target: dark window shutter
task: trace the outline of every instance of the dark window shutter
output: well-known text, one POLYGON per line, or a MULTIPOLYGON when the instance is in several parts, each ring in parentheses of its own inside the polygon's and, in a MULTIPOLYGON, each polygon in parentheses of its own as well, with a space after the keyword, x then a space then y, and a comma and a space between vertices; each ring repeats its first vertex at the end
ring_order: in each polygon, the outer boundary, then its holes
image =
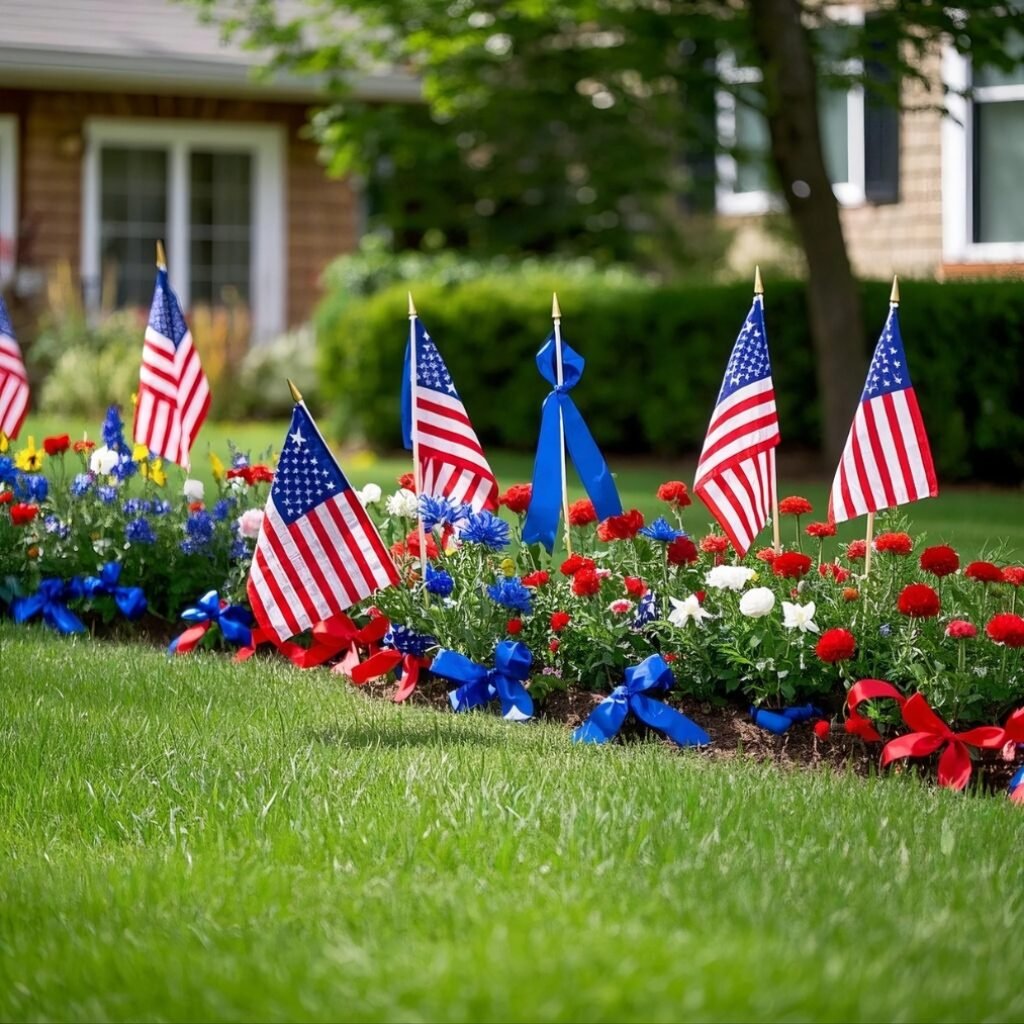
MULTIPOLYGON (((901 113, 897 107, 881 98, 882 94, 892 96, 895 92, 892 66, 869 58, 865 64, 864 143, 866 200, 875 203, 894 203, 899 201, 900 147, 900 127, 901 113), (878 90, 871 88, 873 82, 878 90)), ((870 45, 876 52, 886 44, 876 38, 870 45)), ((869 14, 867 24, 870 40, 871 18, 869 14)))

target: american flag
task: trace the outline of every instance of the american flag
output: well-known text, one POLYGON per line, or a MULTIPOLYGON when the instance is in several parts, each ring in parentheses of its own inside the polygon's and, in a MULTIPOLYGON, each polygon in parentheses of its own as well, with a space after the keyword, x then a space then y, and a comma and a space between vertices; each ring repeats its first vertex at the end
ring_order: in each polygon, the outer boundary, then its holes
MULTIPOLYGON (((433 497, 447 497, 456 502, 470 504, 475 511, 497 509, 498 485, 447 368, 436 346, 417 318, 414 322, 416 343, 416 420, 422 493, 433 497)), ((410 391, 410 347, 407 343, 402 390, 402 419, 405 448, 413 449, 410 391)))
POLYGON ((378 589, 399 582, 398 572, 377 531, 304 406, 297 403, 279 461, 255 550, 246 589, 258 624, 282 641, 342 612, 378 589))
POLYGON ((150 453, 188 468, 190 450, 207 414, 210 402, 210 390, 177 297, 170 287, 166 269, 158 268, 155 289, 145 338, 134 426, 134 442, 146 445, 150 453))
POLYGON ((694 489, 722 527, 738 553, 744 554, 768 520, 774 503, 775 473, 775 450, 780 438, 765 326, 762 297, 757 294, 733 348, 697 467, 694 489))
POLYGON ((9 438, 16 438, 27 413, 29 389, 26 371, 4 300, 0 296, 0 432, 9 438))
POLYGON ((897 307, 893 304, 874 352, 863 391, 832 487, 829 508, 831 521, 840 522, 868 513, 937 495, 938 487, 926 432, 908 369, 899 327, 897 307))

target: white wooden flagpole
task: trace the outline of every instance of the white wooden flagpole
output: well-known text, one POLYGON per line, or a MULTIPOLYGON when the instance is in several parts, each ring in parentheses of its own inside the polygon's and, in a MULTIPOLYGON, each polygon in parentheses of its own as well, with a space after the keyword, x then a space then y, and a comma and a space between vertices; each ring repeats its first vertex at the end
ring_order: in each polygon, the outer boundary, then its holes
MULTIPOLYGON (((416 310, 411 293, 408 292, 410 364, 410 403, 414 485, 417 497, 417 503, 422 492, 422 476, 419 452, 419 437, 416 393, 417 379, 416 310)), ((425 585, 426 579, 427 557, 426 535, 422 515, 417 504, 417 516, 420 553, 421 578, 425 585)), ((425 600, 429 601, 426 589, 424 589, 425 600)))
MULTIPOLYGON (((778 488, 777 475, 777 461, 774 447, 769 454, 772 460, 772 484, 773 500, 772 515, 773 537, 773 550, 776 555, 780 554, 782 549, 781 544, 778 488)), ((755 264, 754 291, 755 299, 760 296, 763 315, 764 295, 764 289, 759 266, 755 264)))
MULTIPOLYGON (((565 440, 564 421, 560 406, 559 411, 561 488, 564 523, 565 544, 567 557, 572 555, 571 534, 567 485, 567 470, 565 440)), ((552 315, 554 327, 556 360, 556 377, 558 386, 562 386, 564 379, 561 332, 560 326, 561 314, 557 297, 557 293, 553 293, 552 306, 552 315)))

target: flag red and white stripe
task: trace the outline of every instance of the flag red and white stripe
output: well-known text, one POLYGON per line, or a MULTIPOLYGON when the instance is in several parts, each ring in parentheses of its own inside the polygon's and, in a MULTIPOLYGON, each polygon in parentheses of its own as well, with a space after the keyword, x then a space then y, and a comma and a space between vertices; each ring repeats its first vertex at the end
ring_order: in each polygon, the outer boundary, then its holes
POLYGON ((770 517, 775 500, 775 453, 780 437, 761 296, 756 297, 734 345, 697 467, 694 490, 709 509, 739 554, 744 554, 770 517))
POLYGON ((27 413, 29 397, 29 384, 20 348, 16 339, 3 298, 0 296, 0 433, 11 439, 16 438, 27 413))
POLYGON ((146 329, 134 426, 134 442, 146 445, 150 453, 189 468, 191 448, 206 417, 210 403, 210 390, 177 297, 169 286, 166 270, 159 267, 149 321, 146 329))
POLYGON ((374 592, 399 581, 398 571, 378 532, 303 405, 297 403, 275 475, 255 549, 247 586, 248 599, 259 625, 282 641, 342 612, 374 592))
POLYGON ((446 497, 457 503, 469 503, 476 512, 482 509, 496 510, 499 488, 465 408, 459 397, 443 359, 420 321, 415 319, 417 380, 412 392, 415 403, 415 418, 409 409, 410 361, 407 347, 403 393, 403 424, 406 437, 406 447, 418 449, 422 493, 434 497, 446 497), (412 429, 416 431, 417 445, 413 446, 412 429))
POLYGON ((830 520, 841 522, 869 513, 938 495, 937 481, 926 431, 909 373, 899 327, 897 307, 893 304, 874 353, 865 384, 833 483, 829 504, 830 520))

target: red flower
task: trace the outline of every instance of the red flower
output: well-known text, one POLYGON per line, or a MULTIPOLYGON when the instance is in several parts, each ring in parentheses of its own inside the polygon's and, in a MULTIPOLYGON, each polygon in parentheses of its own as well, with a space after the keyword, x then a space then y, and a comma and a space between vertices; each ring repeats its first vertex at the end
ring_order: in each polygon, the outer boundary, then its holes
POLYGON ((94 441, 86 440, 80 440, 73 443, 72 448, 75 453, 87 453, 91 451, 96 447, 96 443, 94 441))
POLYGON ((727 551, 730 543, 728 539, 724 536, 716 534, 709 534, 702 538, 699 545, 702 552, 714 554, 722 554, 727 551))
POLYGON ((550 618, 550 628, 555 632, 560 632, 567 627, 571 620, 571 615, 564 611, 555 611, 550 618))
POLYGON ((628 576, 623 580, 626 591, 631 595, 637 597, 642 597, 648 592, 649 587, 641 578, 628 576))
POLYGON ((857 560, 864 559, 866 555, 866 540, 856 540, 851 542, 847 545, 846 554, 847 558, 852 561, 857 560))
POLYGON ((18 526, 24 526, 31 522, 36 516, 38 512, 38 506, 34 504, 22 503, 11 504, 10 511, 10 515, 12 524, 18 526))
POLYGON ((910 554, 914 543, 908 534, 901 532, 880 533, 875 540, 874 545, 875 550, 879 552, 885 552, 903 556, 910 554))
POLYGON ((532 497, 532 484, 521 483, 512 485, 497 499, 499 506, 505 505, 511 512, 521 515, 527 511, 532 497))
POLYGON ((0 505, 9 504, 13 502, 13 493, 10 491, 4 490, 6 491, 0 491, 0 505))
POLYGON ((517 618, 509 619, 506 625, 506 630, 509 635, 515 635, 521 632, 523 628, 523 623, 521 619, 517 618))
POLYGON ((755 558, 769 565, 777 558, 774 548, 769 546, 761 549, 755 553, 755 558))
POLYGON ((549 573, 542 570, 538 570, 523 576, 521 581, 523 586, 537 588, 544 586, 549 582, 550 578, 549 573))
POLYGON ((919 562, 921 569, 937 577, 941 578, 956 572, 960 565, 959 556, 953 548, 945 545, 927 547, 921 554, 919 562))
POLYGON ((406 472, 397 477, 397 482, 400 488, 416 492, 415 481, 415 475, 411 472, 406 472))
POLYGON ((1016 588, 1024 584, 1024 567, 1020 566, 1007 567, 1002 570, 1003 576, 1003 580, 1016 588))
POLYGON ((945 630, 945 635, 950 638, 960 640, 974 638, 977 634, 977 629, 972 623, 966 620, 957 619, 949 622, 945 630))
POLYGON ((573 576, 581 569, 585 568, 594 569, 596 565, 593 559, 577 554, 573 554, 563 562, 560 568, 561 573, 566 576, 573 576))
POLYGON ((847 630, 840 628, 833 628, 822 634, 815 648, 815 653, 820 660, 827 663, 834 663, 847 660, 853 657, 856 646, 855 637, 847 630))
POLYGON ((685 484, 680 481, 666 481, 659 486, 656 495, 659 500, 673 504, 679 508, 690 506, 692 502, 685 484))
POLYGON ((678 655, 674 653, 666 653, 662 655, 664 661, 668 663, 672 663, 678 660, 678 655))
POLYGON ((843 583, 849 578, 850 574, 848 570, 843 567, 837 562, 821 563, 818 568, 819 574, 824 578, 831 576, 836 583, 843 583))
POLYGON ((188 509, 190 513, 196 513, 205 510, 205 504, 201 501, 195 501, 188 504, 188 509))
POLYGON ((699 556, 696 546, 690 538, 681 535, 666 546, 666 556, 669 563, 673 565, 682 565, 695 563, 699 556))
POLYGON ((914 583, 904 587, 898 597, 897 606, 900 613, 913 618, 929 618, 936 617, 940 610, 940 599, 936 591, 926 584, 914 583))
POLYGON ((598 593, 601 585, 601 579, 595 570, 590 568, 583 568, 576 573, 573 577, 572 586, 572 592, 578 596, 591 596, 598 593))
POLYGON ((785 578, 798 579, 804 576, 811 568, 812 560, 810 556, 797 552, 785 552, 776 557, 772 563, 772 570, 776 576, 785 578))
POLYGON ((48 437, 43 439, 43 448, 47 455, 52 456, 66 452, 70 446, 70 439, 68 434, 54 436, 48 437))
POLYGON ((835 536, 836 532, 836 524, 827 522, 810 523, 805 529, 805 533, 809 536, 818 539, 835 536))
POLYGON ((593 503, 590 499, 582 499, 570 504, 568 513, 569 517, 569 522, 571 526, 584 526, 597 521, 597 515, 593 503))
POLYGON ((843 590, 842 595, 843 601, 850 602, 857 600, 859 597, 859 591, 853 587, 848 587, 843 590))
POLYGON ((1017 648, 1024 647, 1024 618, 1014 614, 1006 613, 1001 613, 993 616, 986 626, 986 633, 994 642, 1002 644, 1010 648, 1017 648))
POLYGON ((250 474, 246 481, 251 486, 260 483, 272 483, 274 479, 274 471, 268 466, 261 464, 255 464, 250 467, 250 474))
MULTIPOLYGON (((404 543, 400 542, 393 545, 391 549, 392 554, 396 559, 405 556, 419 560, 421 551, 418 531, 414 530, 409 533, 404 543)), ((428 560, 436 560, 439 556, 438 547, 433 537, 429 533, 426 537, 426 553, 428 560)))
POLYGON ((600 540, 606 542, 621 540, 632 539, 644 524, 644 517, 637 509, 633 509, 620 515, 612 516, 600 523, 597 530, 597 535, 600 540))
POLYGON ((549 642, 548 646, 549 650, 553 653, 557 653, 560 647, 560 641, 556 638, 552 638, 549 642))
POLYGON ((816 722, 813 727, 813 731, 820 741, 828 738, 830 731, 830 724, 828 720, 823 719, 816 722))
POLYGON ((811 513, 813 509, 812 505, 806 498, 799 496, 789 496, 780 500, 779 507, 779 513, 782 515, 791 515, 798 516, 811 513))
POLYGON ((992 563, 987 561, 976 561, 971 563, 965 568, 965 577, 984 583, 993 583, 1002 582, 1004 579, 1003 571, 998 567, 992 563))

